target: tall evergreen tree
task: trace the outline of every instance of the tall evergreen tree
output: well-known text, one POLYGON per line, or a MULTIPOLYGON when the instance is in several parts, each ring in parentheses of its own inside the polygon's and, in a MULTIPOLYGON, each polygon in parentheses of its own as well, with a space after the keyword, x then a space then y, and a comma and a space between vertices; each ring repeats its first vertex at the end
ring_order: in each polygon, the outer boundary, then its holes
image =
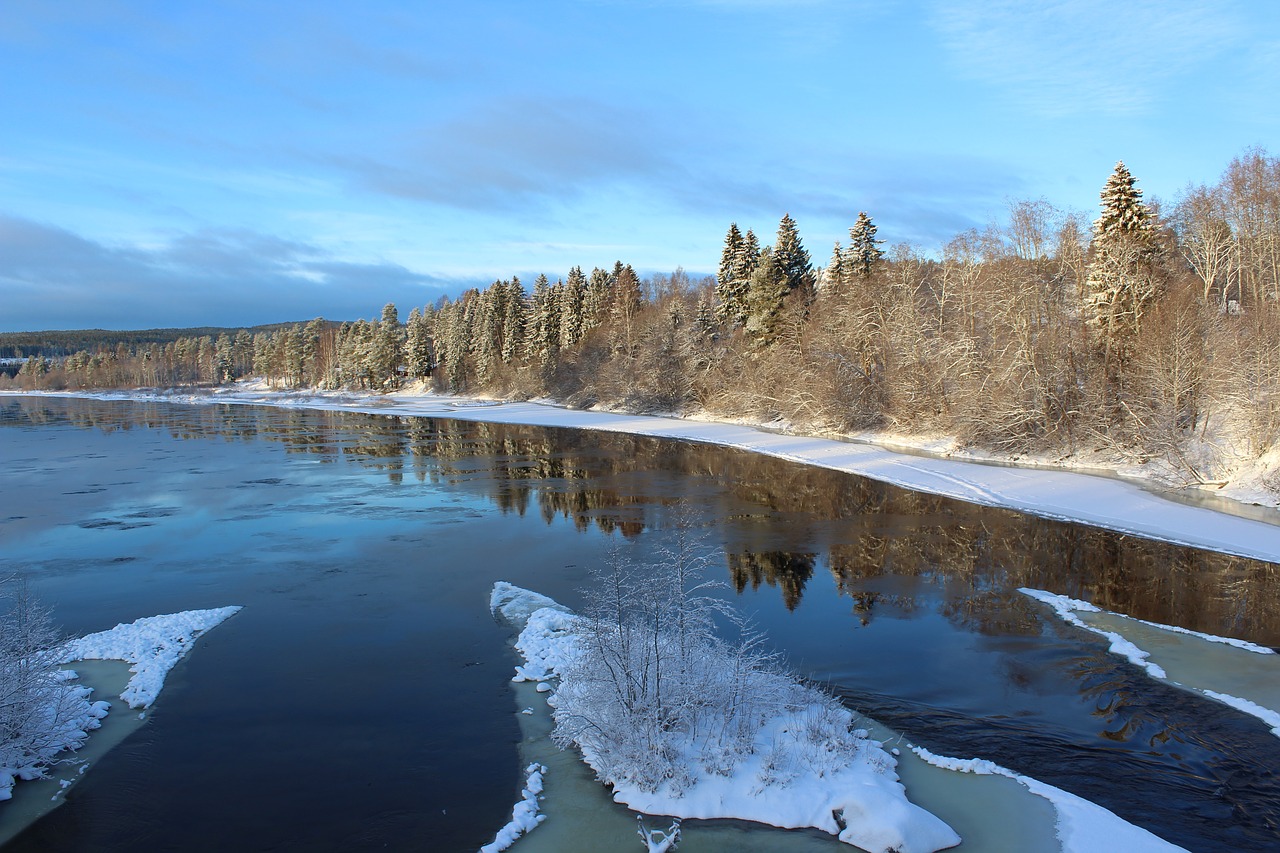
POLYGON ((847 276, 844 264, 844 252, 839 241, 835 241, 832 255, 827 267, 823 270, 819 284, 819 291, 833 291, 839 289, 845 282, 847 276))
POLYGON ((776 263, 772 250, 766 247, 762 252, 757 265, 751 276, 748 297, 748 317, 744 328, 759 345, 766 346, 776 340, 784 307, 791 289, 783 269, 776 263))
POLYGON ((574 266, 569 273, 563 289, 560 310, 560 345, 562 349, 569 349, 577 345, 584 333, 584 304, 587 288, 587 280, 579 266, 574 266))
POLYGON ((735 221, 730 226, 725 239, 717 276, 717 290, 724 302, 724 296, 722 289, 737 277, 739 269, 738 265, 743 249, 743 237, 735 221))
POLYGON ((850 244, 846 251, 845 264, 851 274, 864 279, 869 278, 885 256, 879 245, 885 241, 876 239, 876 227, 870 217, 864 212, 860 212, 854 226, 850 230, 850 244))
POLYGON ((809 254, 803 247, 795 223, 788 214, 784 214, 779 226, 775 243, 772 248, 772 260, 778 272, 782 277, 789 292, 809 289, 812 285, 812 264, 809 254))
POLYGON ((1158 249, 1155 225, 1150 209, 1142 200, 1142 192, 1136 186, 1136 180, 1122 162, 1118 162, 1101 193, 1101 214, 1093 226, 1092 258, 1089 267, 1085 302, 1086 322, 1099 337, 1100 346, 1108 363, 1115 367, 1127 360, 1143 315, 1156 294, 1152 263, 1158 249))
POLYGON ((404 361, 403 344, 403 332, 399 323, 397 307, 392 303, 388 303, 383 309, 373 337, 368 366, 373 387, 380 390, 394 390, 400 386, 399 370, 404 361))
POLYGON ((512 364, 523 351, 524 338, 528 313, 527 298, 523 286, 516 276, 506 286, 502 301, 503 314, 501 328, 502 339, 501 352, 502 361, 507 364, 512 364))
POLYGON ((430 373, 434 366, 433 350, 430 323, 430 319, 415 306, 410 313, 406 326, 405 360, 408 376, 415 380, 425 379, 430 373))

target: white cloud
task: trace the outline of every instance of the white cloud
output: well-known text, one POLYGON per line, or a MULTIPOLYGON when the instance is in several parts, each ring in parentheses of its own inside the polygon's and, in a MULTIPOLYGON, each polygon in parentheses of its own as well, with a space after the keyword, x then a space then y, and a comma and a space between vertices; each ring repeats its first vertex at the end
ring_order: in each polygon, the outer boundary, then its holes
POLYGON ((957 69, 968 78, 1006 90, 1022 107, 1041 114, 1058 116, 1082 113, 1129 114, 1144 111, 1161 96, 1163 87, 1170 81, 1210 61, 1247 34, 1239 17, 1228 8, 1191 0, 1055 0, 1051 2, 1023 2, 1019 0, 964 0, 935 4, 932 22, 957 69))

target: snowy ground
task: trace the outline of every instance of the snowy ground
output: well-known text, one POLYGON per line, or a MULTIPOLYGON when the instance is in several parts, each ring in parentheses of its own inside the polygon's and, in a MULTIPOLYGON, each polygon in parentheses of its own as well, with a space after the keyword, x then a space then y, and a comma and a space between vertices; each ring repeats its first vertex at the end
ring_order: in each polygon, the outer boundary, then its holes
MULTIPOLYGON (((876 742, 852 730, 852 715, 839 708, 843 724, 822 733, 822 762, 807 754, 806 732, 816 723, 809 717, 814 707, 825 710, 824 698, 815 689, 794 686, 810 695, 760 726, 750 750, 718 772, 710 772, 693 758, 685 763, 693 777, 678 788, 665 782, 649 791, 629 778, 619 777, 613 784, 613 799, 643 813, 690 818, 738 818, 786 828, 815 827, 866 850, 927 853, 955 846, 961 840, 945 823, 909 801, 895 771, 896 760, 876 742), (791 754, 778 756, 780 748, 791 754)), ((527 661, 517 669, 515 680, 534 680, 567 691, 577 655, 582 620, 541 596, 500 581, 493 589, 491 608, 514 626, 522 628, 516 645, 527 661)), ((605 757, 584 747, 582 757, 600 773, 605 757)))
MULTIPOLYGON (((1008 508, 1047 518, 1078 522, 1149 538, 1280 563, 1280 512, 1270 521, 1247 518, 1171 500, 1130 481, 1070 471, 1015 467, 902 453, 871 444, 773 433, 752 426, 676 418, 575 410, 533 402, 510 403, 406 392, 389 395, 357 394, 346 392, 279 392, 244 383, 210 391, 104 392, 51 395, 204 404, 249 404, 407 416, 423 416, 539 426, 590 429, 686 440, 739 448, 796 462, 845 471, 906 488, 988 506, 1008 508)), ((1261 492, 1241 496, 1262 501, 1261 492)))
MULTIPOLYGON (((840 839, 868 850, 942 850, 957 843, 958 838, 926 809, 932 804, 928 801, 912 804, 913 790, 903 787, 894 771, 897 761, 874 740, 874 751, 861 750, 844 772, 797 775, 780 783, 760 785, 757 766, 745 763, 727 777, 704 773, 680 796, 663 788, 647 793, 615 787, 614 799, 644 813, 700 818, 733 817, 784 827, 814 826, 839 835, 840 839), (830 818, 832 810, 840 812, 852 832, 841 831, 830 818)), ((1091 802, 984 760, 947 758, 915 747, 900 758, 927 764, 932 775, 927 796, 945 801, 964 801, 965 773, 1006 778, 1020 786, 1003 796, 1019 801, 1028 796, 1047 802, 1053 810, 1053 834, 1062 853, 1093 853, 1106 849, 1121 849, 1135 853, 1171 853, 1182 850, 1091 802)), ((559 686, 562 673, 571 672, 576 640, 573 615, 547 597, 499 581, 491 597, 491 608, 521 633, 516 646, 527 662, 518 668, 513 681, 535 680, 559 686)), ((536 792, 530 795, 530 785, 516 808, 513 820, 484 851, 501 850, 541 822, 536 792)), ((881 739, 889 732, 871 721, 865 721, 881 739)), ((542 788, 541 767, 533 764, 528 770, 538 773, 537 788, 542 788)), ((1034 809, 1024 805, 1015 807, 1029 813, 1034 809)))
MULTIPOLYGON (((198 610, 145 618, 69 642, 64 647, 62 659, 65 664, 88 660, 118 660, 131 664, 131 676, 120 697, 133 709, 148 709, 156 700, 167 674, 189 650, 200 635, 224 621, 241 608, 235 606, 209 610, 198 610)), ((59 732, 59 742, 42 761, 18 768, 0 767, 0 799, 9 799, 16 779, 35 779, 43 775, 48 763, 62 752, 78 749, 107 713, 108 705, 104 702, 89 702, 89 689, 68 683, 66 687, 66 696, 80 703, 79 713, 72 715, 59 732)), ((63 670, 67 682, 76 680, 75 671, 63 670)))

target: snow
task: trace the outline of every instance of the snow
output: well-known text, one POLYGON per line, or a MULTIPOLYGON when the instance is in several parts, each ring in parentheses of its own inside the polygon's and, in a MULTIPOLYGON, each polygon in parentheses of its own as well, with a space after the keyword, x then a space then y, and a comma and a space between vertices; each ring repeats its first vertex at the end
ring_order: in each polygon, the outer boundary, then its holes
POLYGON ((479 853, 498 853, 508 848, 521 836, 529 832, 540 824, 546 817, 540 813, 539 798, 543 788, 543 776, 547 770, 545 766, 534 763, 526 768, 527 780, 520 799, 513 808, 512 819, 498 831, 494 841, 482 847, 479 853))
POLYGON ((1202 693, 1252 716, 1256 717, 1272 728, 1272 733, 1280 738, 1280 712, 1266 708, 1246 699, 1207 689, 1201 689, 1202 693))
POLYGON ((1153 677, 1163 680, 1167 680, 1167 674, 1163 668, 1149 660, 1149 653, 1141 649, 1118 633, 1103 630, 1088 624, 1074 615, 1073 611, 1092 612, 1102 612, 1095 605, 1082 601, 1040 590, 1021 588, 1018 591, 1051 607, 1063 621, 1082 629, 1106 637, 1110 642, 1109 650, 1145 670, 1153 677))
MULTIPOLYGON (((789 686, 802 700, 787 702, 787 710, 765 721, 755 734, 748 751, 712 772, 694 754, 683 757, 691 778, 646 786, 623 774, 613 775, 614 799, 639 812, 687 818, 736 818, 787 828, 815 827, 866 850, 922 853, 953 847, 961 840, 944 822, 910 802, 894 770, 897 761, 861 731, 852 731, 853 716, 812 689, 793 684, 789 686), (820 730, 822 743, 809 743, 807 733, 820 730)), ((517 680, 532 679, 544 684, 555 678, 563 688, 548 701, 562 713, 560 694, 571 693, 573 664, 578 655, 582 619, 558 606, 530 609, 541 598, 500 582, 501 594, 494 593, 495 610, 521 631, 516 646, 527 662, 518 669, 517 680)), ((612 760, 586 741, 577 742, 585 761, 599 773, 612 760)), ((572 715, 591 709, 573 708, 572 715)))
POLYGON ((1185 850, 1162 839, 1146 830, 1129 823, 1108 810, 1080 797, 1029 777, 1023 776, 985 759, 962 759, 939 756, 922 747, 911 748, 922 760, 940 768, 981 775, 1000 775, 1016 780, 1032 793, 1049 801, 1057 813, 1056 831, 1064 853, 1096 853, 1103 850, 1123 850, 1127 853, 1172 853, 1185 850))
POLYGON ((221 623, 240 610, 239 605, 207 610, 195 610, 144 618, 68 642, 65 647, 64 662, 89 659, 120 660, 130 663, 133 675, 120 697, 132 708, 148 708, 155 700, 163 686, 166 675, 190 649, 200 635, 221 623))
POLYGON ((422 416, 538 426, 590 429, 683 440, 733 447, 805 464, 844 471, 902 487, 983 505, 1011 509, 1050 519, 1080 522, 1124 533, 1280 563, 1280 525, 1170 500, 1125 480, 1065 470, 1016 467, 955 459, 905 454, 876 444, 781 434, 742 424, 598 411, 573 410, 544 403, 479 400, 410 392, 382 395, 316 391, 286 392, 265 390, 260 384, 243 383, 210 391, 55 392, 46 395, 111 400, 126 399, 193 404, 238 404, 360 412, 377 415, 422 416))
MULTIPOLYGON (((1028 588, 1020 588, 1020 592, 1049 606, 1063 621, 1106 638, 1111 642, 1110 651, 1127 659, 1144 669, 1150 675, 1216 700, 1263 721, 1280 738, 1280 712, 1246 698, 1208 688, 1201 684, 1187 683, 1187 677, 1181 682, 1171 680, 1164 668, 1148 660, 1150 654, 1116 632, 1106 630, 1087 623, 1075 615, 1076 612, 1106 614, 1127 619, 1123 614, 1111 614, 1090 603, 1065 596, 1028 588)), ((1207 643, 1225 645, 1247 653, 1259 655, 1274 655, 1274 650, 1240 640, 1134 619, 1133 622, 1155 629, 1196 638, 1207 643)), ((1210 680, 1219 673, 1200 672, 1198 680, 1210 680)), ((1266 680, 1268 674, 1260 672, 1258 680, 1266 680)), ((1255 667, 1250 666, 1247 672, 1254 673, 1255 667)))
MULTIPOLYGON (((69 641, 62 647, 62 663, 86 660, 121 660, 130 663, 132 676, 120 697, 132 708, 149 708, 159 694, 166 675, 189 650, 197 637, 236 613, 241 608, 232 606, 211 610, 197 610, 140 619, 128 624, 118 624, 115 628, 69 641)), ((98 728, 110 709, 109 702, 89 701, 91 689, 71 682, 78 678, 73 670, 60 670, 53 678, 64 683, 51 696, 51 701, 63 703, 62 722, 51 734, 48 746, 21 767, 0 766, 0 800, 11 799, 13 786, 18 779, 31 780, 44 776, 46 766, 61 752, 78 750, 91 732, 98 728)), ((51 721, 56 713, 51 706, 48 712, 51 721)))

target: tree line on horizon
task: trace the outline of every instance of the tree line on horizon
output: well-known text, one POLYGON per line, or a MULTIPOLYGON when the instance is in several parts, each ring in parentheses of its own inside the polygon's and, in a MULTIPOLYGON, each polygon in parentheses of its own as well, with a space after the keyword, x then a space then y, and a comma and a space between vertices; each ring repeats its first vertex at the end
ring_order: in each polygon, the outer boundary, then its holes
POLYGON ((377 320, 332 325, 320 319, 286 328, 84 350, 62 359, 30 358, 13 382, 26 389, 218 384, 254 375, 279 388, 314 387, 390 391, 421 381, 440 391, 524 398, 547 396, 576 406, 609 405, 636 411, 704 411, 718 416, 784 421, 806 430, 945 434, 1005 454, 1115 449, 1141 460, 1159 458, 1192 479, 1211 480, 1230 458, 1261 455, 1280 443, 1280 160, 1255 147, 1233 159, 1216 185, 1189 186, 1167 210, 1144 200, 1133 175, 1119 162, 1100 193, 1100 215, 1092 224, 1043 200, 1013 203, 1006 222, 959 233, 933 257, 904 242, 886 248, 870 215, 860 212, 845 245, 836 244, 826 265, 816 268, 792 217, 784 215, 770 244, 734 223, 728 229, 716 276, 695 281, 681 270, 642 278, 621 260, 610 269, 571 269, 564 279, 502 280, 411 312, 404 322, 390 303, 377 320))

